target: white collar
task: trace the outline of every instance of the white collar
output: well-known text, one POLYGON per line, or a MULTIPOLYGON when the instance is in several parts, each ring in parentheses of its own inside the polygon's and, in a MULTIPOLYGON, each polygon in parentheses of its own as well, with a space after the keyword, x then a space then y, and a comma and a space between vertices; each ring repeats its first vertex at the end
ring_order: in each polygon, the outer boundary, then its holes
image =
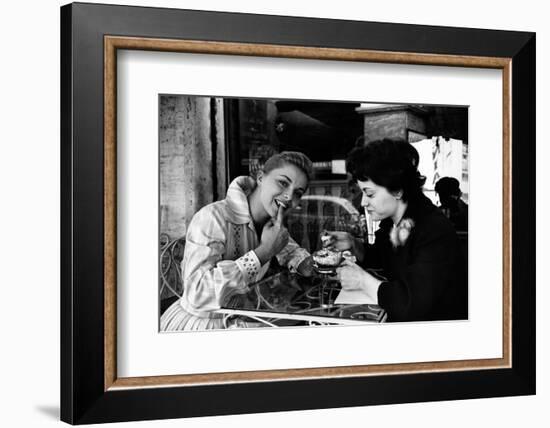
POLYGON ((228 189, 225 200, 228 208, 228 214, 231 222, 237 224, 249 224, 252 220, 248 201, 248 197, 256 187, 256 181, 252 178, 248 176, 239 176, 232 181, 228 189))

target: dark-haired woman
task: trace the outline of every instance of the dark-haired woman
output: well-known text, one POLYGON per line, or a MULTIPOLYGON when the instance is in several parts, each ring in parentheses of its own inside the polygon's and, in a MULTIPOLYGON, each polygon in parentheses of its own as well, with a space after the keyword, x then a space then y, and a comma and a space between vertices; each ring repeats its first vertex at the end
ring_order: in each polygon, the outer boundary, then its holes
POLYGON ((342 250, 350 249, 355 252, 359 264, 347 262, 338 271, 338 277, 345 290, 362 289, 388 313, 388 321, 399 321, 467 319, 467 276, 456 233, 451 223, 422 192, 424 179, 417 170, 418 154, 412 146, 404 141, 380 140, 355 149, 349 154, 346 165, 362 192, 362 206, 369 212, 373 219, 382 221, 373 245, 363 245, 344 232, 331 232, 336 247, 342 250), (385 280, 379 280, 363 268, 382 268, 385 280))

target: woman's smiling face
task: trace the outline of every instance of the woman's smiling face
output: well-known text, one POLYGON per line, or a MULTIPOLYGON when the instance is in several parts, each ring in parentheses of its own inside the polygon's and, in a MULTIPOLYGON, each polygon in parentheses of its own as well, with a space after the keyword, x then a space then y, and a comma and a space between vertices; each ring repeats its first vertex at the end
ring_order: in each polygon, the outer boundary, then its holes
POLYGON ((295 207, 299 204, 301 198, 307 189, 308 181, 306 174, 298 167, 291 163, 287 163, 279 167, 273 169, 267 173, 260 172, 257 180, 260 191, 260 200, 263 208, 271 218, 277 215, 279 205, 282 205, 285 211, 295 207))

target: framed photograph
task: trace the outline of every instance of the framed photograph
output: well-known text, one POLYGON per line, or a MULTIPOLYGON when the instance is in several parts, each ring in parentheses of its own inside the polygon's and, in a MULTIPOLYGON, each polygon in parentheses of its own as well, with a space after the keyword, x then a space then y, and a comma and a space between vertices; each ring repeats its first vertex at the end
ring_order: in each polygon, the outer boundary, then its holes
POLYGON ((61 8, 61 164, 62 170, 61 419, 76 424, 535 394, 535 33, 74 3, 61 8))

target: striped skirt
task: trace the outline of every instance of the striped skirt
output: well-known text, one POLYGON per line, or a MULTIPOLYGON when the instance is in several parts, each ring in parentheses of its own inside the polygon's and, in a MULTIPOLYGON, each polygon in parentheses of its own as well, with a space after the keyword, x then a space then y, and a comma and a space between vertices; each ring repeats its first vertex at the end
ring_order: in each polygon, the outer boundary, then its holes
POLYGON ((222 315, 216 314, 216 317, 210 318, 199 317, 188 313, 180 304, 179 300, 175 302, 162 314, 160 322, 160 331, 164 332, 187 331, 195 331, 219 329, 252 328, 260 328, 267 327, 268 324, 257 319, 253 320, 246 316, 229 317, 226 324, 222 315))
POLYGON ((160 321, 160 330, 165 332, 176 331, 194 331, 218 329, 225 329, 222 316, 214 318, 208 318, 200 317, 190 314, 185 310, 183 309, 178 300, 171 305, 162 315, 160 321))

